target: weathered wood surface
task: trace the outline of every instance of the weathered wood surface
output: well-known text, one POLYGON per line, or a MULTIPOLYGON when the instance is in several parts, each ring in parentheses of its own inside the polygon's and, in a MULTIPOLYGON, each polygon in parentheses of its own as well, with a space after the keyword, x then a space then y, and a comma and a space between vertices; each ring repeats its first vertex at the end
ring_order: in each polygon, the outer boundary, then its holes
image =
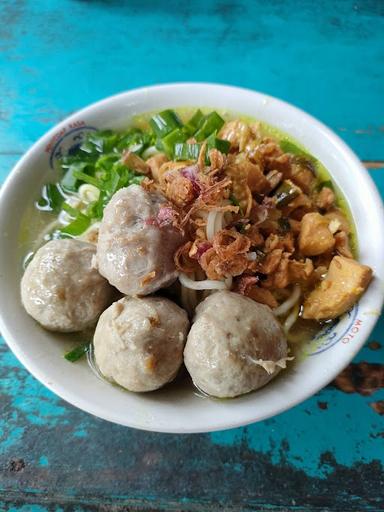
MULTIPOLYGON (((353 1, 226 1, 162 2, 154 0, 109 1, 51 0, 0 0, 0 176, 3 180, 20 155, 52 125, 76 109, 107 95, 142 85, 181 80, 214 81, 250 87, 286 99, 320 118, 340 134, 372 169, 371 175, 384 196, 384 43, 384 4, 381 0, 353 1)), ((383 420, 384 324, 382 319, 365 347, 335 385, 328 387, 301 405, 277 417, 244 428, 210 434, 177 436, 140 432, 104 422, 71 407, 45 389, 23 369, 3 342, 0 346, 0 510, 21 512, 121 510, 290 510, 375 511, 384 510, 384 424, 383 420)))

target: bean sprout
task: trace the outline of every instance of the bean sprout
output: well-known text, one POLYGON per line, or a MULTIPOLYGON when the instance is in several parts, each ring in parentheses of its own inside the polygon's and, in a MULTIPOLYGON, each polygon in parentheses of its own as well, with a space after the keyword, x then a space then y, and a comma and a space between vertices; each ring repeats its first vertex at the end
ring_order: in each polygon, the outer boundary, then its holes
POLYGON ((227 285, 224 281, 208 280, 208 279, 200 281, 195 281, 191 279, 184 273, 179 273, 179 280, 183 287, 194 290, 215 290, 213 289, 220 290, 227 289, 227 285))
POLYGON ((281 316, 285 314, 296 304, 300 297, 301 293, 301 289, 299 285, 296 285, 290 297, 276 308, 273 311, 276 316, 281 316))
POLYGON ((195 309, 198 303, 198 299, 196 290, 194 290, 187 288, 182 285, 181 286, 181 300, 183 308, 187 311, 190 317, 192 317, 195 309))
POLYGON ((83 184, 79 187, 78 192, 78 194, 81 201, 87 204, 88 204, 99 199, 100 191, 96 186, 89 184, 83 184))
POLYGON ((149 146, 142 154, 142 158, 145 160, 159 153, 159 152, 155 146, 149 146))
POLYGON ((212 240, 215 234, 215 229, 216 217, 218 213, 216 210, 213 210, 209 212, 207 220, 206 233, 208 241, 212 240))
POLYGON ((296 304, 286 319, 283 325, 283 329, 286 335, 289 331, 296 321, 298 317, 300 309, 299 304, 296 303, 296 304))

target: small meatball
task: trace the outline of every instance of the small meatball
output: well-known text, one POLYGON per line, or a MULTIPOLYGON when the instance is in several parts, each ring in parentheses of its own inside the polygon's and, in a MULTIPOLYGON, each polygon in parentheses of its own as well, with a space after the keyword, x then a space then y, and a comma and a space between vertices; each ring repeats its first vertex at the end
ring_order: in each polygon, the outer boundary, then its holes
POLYGON ((92 244, 72 239, 65 239, 61 240, 52 240, 38 250, 33 259, 26 269, 21 282, 21 294, 23 306, 30 315, 44 327, 49 330, 63 332, 69 332, 80 331, 94 324, 104 309, 110 304, 113 299, 114 290, 104 278, 92 266, 92 260, 96 252, 96 247, 92 244))
POLYGON ((352 259, 341 256, 335 256, 332 260, 326 277, 315 290, 311 292, 304 303, 303 314, 303 318, 307 319, 322 320, 332 319, 341 315, 351 308, 368 286, 372 277, 372 268, 361 264, 352 259))
POLYGON ((301 224, 301 228, 299 236, 299 248, 302 254, 306 256, 314 256, 322 254, 333 249, 335 242, 332 234, 329 228, 329 220, 318 213, 307 213, 302 219, 301 224))
POLYGON ((265 385, 286 365, 287 343, 281 327, 269 307, 258 303, 237 293, 222 291, 210 295, 197 307, 194 322, 188 336, 184 354, 185 364, 196 386, 207 394, 217 397, 234 397, 251 391, 265 385))
POLYGON ((148 192, 138 185, 132 185, 127 188, 120 189, 113 197, 105 209, 103 219, 100 226, 97 248, 97 263, 100 273, 114 286, 122 293, 133 296, 150 294, 163 287, 170 285, 178 277, 173 257, 176 250, 183 242, 183 238, 180 232, 173 227, 171 222, 163 222, 159 227, 158 216, 162 205, 167 200, 161 195, 154 192, 148 192))
POLYGON ((111 305, 101 316, 97 325, 93 341, 94 345, 95 361, 102 374, 108 379, 131 391, 140 392, 152 391, 159 388, 174 379, 183 361, 183 350, 189 326, 186 312, 174 303, 167 299, 159 297, 131 298, 125 297, 111 305))

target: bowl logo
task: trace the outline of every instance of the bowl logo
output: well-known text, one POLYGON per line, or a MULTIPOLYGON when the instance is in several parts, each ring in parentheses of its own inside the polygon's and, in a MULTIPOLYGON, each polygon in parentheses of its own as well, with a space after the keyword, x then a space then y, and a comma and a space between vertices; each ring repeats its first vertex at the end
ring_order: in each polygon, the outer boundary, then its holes
POLYGON ((355 304, 353 308, 340 319, 335 322, 328 325, 313 337, 310 343, 309 347, 306 351, 307 355, 311 356, 319 354, 326 351, 335 345, 340 342, 346 344, 353 340, 355 336, 359 331, 363 321, 359 317, 359 305, 355 304))
POLYGON ((45 151, 49 156, 49 162, 51 169, 55 169, 58 163, 64 156, 69 155, 76 151, 83 142, 87 133, 91 131, 97 131, 97 128, 92 126, 86 125, 85 121, 80 120, 71 123, 54 134, 45 147, 45 151))

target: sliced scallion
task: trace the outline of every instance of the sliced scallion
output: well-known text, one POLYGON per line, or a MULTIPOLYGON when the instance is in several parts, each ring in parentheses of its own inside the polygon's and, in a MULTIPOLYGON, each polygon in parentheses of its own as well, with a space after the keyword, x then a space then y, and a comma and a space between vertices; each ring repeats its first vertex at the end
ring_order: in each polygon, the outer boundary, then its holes
POLYGON ((150 125, 157 137, 161 138, 161 139, 176 129, 182 127, 182 123, 176 113, 172 110, 167 109, 159 113, 154 115, 150 120, 150 125))
POLYGON ((224 124, 224 119, 221 118, 218 113, 214 111, 209 114, 201 119, 198 129, 194 135, 197 142, 200 142, 204 140, 208 137, 214 132, 218 132, 224 124))
POLYGON ((334 186, 331 180, 327 180, 322 182, 317 186, 317 191, 321 191, 324 188, 328 188, 334 191, 334 186))
POLYGON ((185 142, 187 137, 187 135, 179 128, 177 128, 164 137, 161 142, 162 142, 163 149, 166 154, 171 157, 173 157, 175 146, 176 144, 185 142))
POLYGON ((89 184, 93 185, 98 188, 100 189, 101 187, 99 180, 81 171, 74 171, 73 174, 73 176, 82 181, 89 184))
POLYGON ((281 208, 286 206, 301 193, 300 188, 295 185, 292 181, 288 180, 284 180, 282 184, 278 188, 275 195, 276 201, 276 206, 281 208))
POLYGON ((71 206, 67 203, 63 203, 62 209, 66 212, 75 219, 67 225, 60 229, 61 232, 67 234, 74 236, 78 236, 84 232, 88 229, 91 223, 91 219, 90 218, 71 206))
POLYGON ((313 156, 308 153, 297 146, 297 145, 286 139, 284 139, 280 141, 280 147, 284 153, 289 153, 296 156, 301 157, 311 162, 315 162, 316 160, 313 156))
POLYGON ((42 197, 37 201, 36 205, 38 209, 45 211, 52 211, 58 213, 64 200, 61 190, 59 186, 55 184, 48 183, 42 187, 42 197))
POLYGON ((190 135, 192 135, 198 128, 198 127, 204 116, 204 115, 200 109, 199 108, 184 126, 184 130, 190 135))
POLYGON ((88 352, 90 343, 85 343, 76 347, 72 350, 68 352, 64 355, 65 359, 71 362, 75 362, 79 360, 81 358, 88 352))
POLYGON ((193 160, 193 161, 197 160, 201 149, 201 144, 197 143, 190 144, 186 143, 176 143, 174 150, 174 159, 183 161, 184 160, 193 160))

